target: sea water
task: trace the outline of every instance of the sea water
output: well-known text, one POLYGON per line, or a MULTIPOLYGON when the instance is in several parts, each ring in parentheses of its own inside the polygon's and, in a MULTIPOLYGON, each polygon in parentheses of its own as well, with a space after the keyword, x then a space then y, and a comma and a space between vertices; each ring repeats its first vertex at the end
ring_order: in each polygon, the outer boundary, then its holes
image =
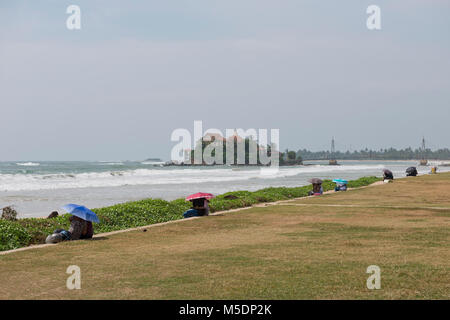
MULTIPOLYGON (((215 194, 238 190, 255 190, 271 186, 285 186, 289 187, 306 185, 311 178, 333 179, 340 178, 351 180, 366 176, 382 176, 382 169, 387 168, 393 171, 395 177, 405 176, 405 169, 410 166, 417 166, 420 175, 429 173, 430 166, 418 166, 418 161, 341 161, 339 166, 329 166, 326 161, 307 161, 304 166, 281 167, 277 170, 262 170, 256 167, 238 167, 220 166, 198 167, 163 167, 159 162, 117 161, 65 162, 50 162, 24 161, 22 162, 0 162, 0 208, 11 205, 19 212, 19 217, 42 217, 68 203, 82 204, 94 208, 151 197, 171 200, 184 197, 194 192, 209 192, 215 194)), ((450 167, 440 167, 438 171, 450 171, 450 167)))

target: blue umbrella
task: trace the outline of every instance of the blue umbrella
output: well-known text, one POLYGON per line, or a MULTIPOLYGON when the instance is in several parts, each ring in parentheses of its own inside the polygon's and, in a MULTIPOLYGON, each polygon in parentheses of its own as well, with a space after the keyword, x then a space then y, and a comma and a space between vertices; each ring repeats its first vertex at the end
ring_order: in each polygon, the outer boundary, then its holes
POLYGON ((335 179, 332 181, 338 184, 342 184, 345 185, 349 182, 347 180, 343 179, 335 179))
POLYGON ((64 210, 71 214, 87 221, 95 222, 98 223, 100 222, 96 214, 84 206, 75 204, 67 204, 62 207, 64 210))

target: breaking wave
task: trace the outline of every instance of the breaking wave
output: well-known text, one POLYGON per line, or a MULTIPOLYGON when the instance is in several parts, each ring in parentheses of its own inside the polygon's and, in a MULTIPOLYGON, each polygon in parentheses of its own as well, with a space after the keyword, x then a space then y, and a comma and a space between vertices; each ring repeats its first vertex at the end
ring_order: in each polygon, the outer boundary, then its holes
POLYGON ((376 172, 380 174, 384 166, 380 165, 343 165, 339 166, 313 165, 312 166, 290 167, 282 167, 277 170, 269 168, 241 167, 238 171, 228 167, 216 168, 159 168, 151 169, 145 168, 130 170, 121 170, 97 172, 41 174, 25 174, 21 173, 11 174, 0 174, 0 191, 40 190, 104 187, 115 187, 131 185, 186 184, 213 182, 240 181, 262 179, 273 179, 299 176, 310 177, 315 175, 322 177, 329 175, 342 175, 354 173, 376 172))
POLYGON ((17 166, 40 166, 40 163, 30 162, 27 162, 23 163, 16 163, 17 166))

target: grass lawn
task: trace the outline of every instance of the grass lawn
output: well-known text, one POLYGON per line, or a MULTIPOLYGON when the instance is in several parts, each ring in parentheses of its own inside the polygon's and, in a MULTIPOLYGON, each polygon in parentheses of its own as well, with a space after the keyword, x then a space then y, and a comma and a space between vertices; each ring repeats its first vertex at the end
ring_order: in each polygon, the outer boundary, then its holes
POLYGON ((259 207, 150 228, 146 231, 133 231, 85 241, 74 241, 48 247, 0 255, 0 299, 256 299, 450 299, 450 173, 397 180, 393 183, 293 201, 279 205, 259 207), (68 290, 66 286, 66 270, 69 265, 77 265, 81 268, 82 290, 68 290), (368 265, 378 265, 381 269, 381 290, 369 290, 366 286, 368 265))

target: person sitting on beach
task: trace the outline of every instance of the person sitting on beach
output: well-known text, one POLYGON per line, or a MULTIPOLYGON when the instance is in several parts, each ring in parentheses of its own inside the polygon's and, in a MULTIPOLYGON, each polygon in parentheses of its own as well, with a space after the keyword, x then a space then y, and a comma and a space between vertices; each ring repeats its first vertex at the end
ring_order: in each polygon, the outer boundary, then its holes
POLYGON ((52 235, 49 235, 46 239, 45 243, 56 243, 69 240, 90 239, 93 235, 93 227, 92 222, 84 220, 80 218, 75 216, 70 216, 69 221, 71 222, 69 230, 59 229, 55 230, 52 235))

